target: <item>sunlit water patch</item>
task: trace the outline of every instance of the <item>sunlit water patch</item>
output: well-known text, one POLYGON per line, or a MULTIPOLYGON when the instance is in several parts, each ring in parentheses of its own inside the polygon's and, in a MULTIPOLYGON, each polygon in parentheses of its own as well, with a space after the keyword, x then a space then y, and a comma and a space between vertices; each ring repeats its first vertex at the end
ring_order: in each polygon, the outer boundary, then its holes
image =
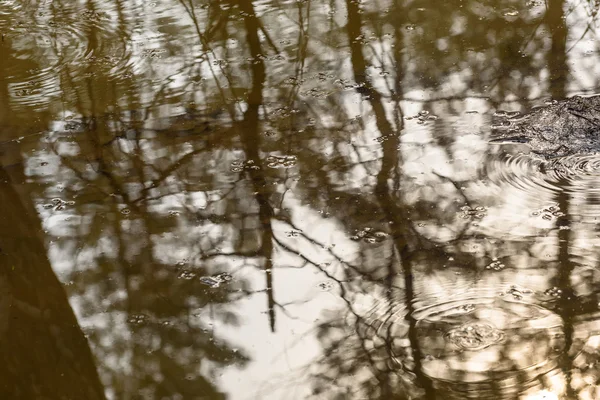
POLYGON ((457 296, 430 297, 412 302, 416 310, 411 311, 400 293, 376 296, 364 296, 357 300, 353 311, 346 319, 347 331, 353 335, 378 371, 393 372, 407 385, 413 388, 423 384, 419 379, 431 380, 435 389, 447 394, 451 399, 512 399, 546 390, 553 393, 552 380, 558 374, 558 359, 565 347, 565 338, 563 316, 544 306, 549 304, 549 294, 512 285, 461 290, 457 296))

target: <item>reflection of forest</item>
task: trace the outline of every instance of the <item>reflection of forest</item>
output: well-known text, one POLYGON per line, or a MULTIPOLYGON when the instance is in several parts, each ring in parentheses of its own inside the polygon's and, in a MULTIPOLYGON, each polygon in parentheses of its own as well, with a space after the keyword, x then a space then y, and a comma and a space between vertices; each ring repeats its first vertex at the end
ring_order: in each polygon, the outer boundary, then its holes
MULTIPOLYGON (((291 335, 296 347, 310 349, 309 340, 290 327, 304 326, 321 349, 305 351, 312 362, 277 379, 273 396, 297 384, 300 397, 397 399, 434 398, 511 398, 548 392, 572 398, 597 398, 597 311, 596 198, 582 195, 594 187, 593 177, 552 182, 530 177, 536 167, 519 146, 490 147, 485 140, 492 110, 519 110, 578 92, 595 92, 595 64, 586 56, 597 10, 595 3, 488 1, 303 1, 185 0, 141 4, 131 1, 100 2, 89 0, 81 5, 63 2, 37 3, 0 12, 1 47, 0 72, 7 83, 0 95, 1 143, 7 217, 1 255, 36 267, 35 280, 5 270, 7 307, 44 315, 39 355, 78 354, 79 365, 64 376, 80 371, 90 391, 100 399, 98 378, 81 332, 60 294, 50 301, 41 289, 56 290, 48 259, 65 286, 93 352, 100 377, 109 398, 218 398, 261 389, 249 378, 241 378, 277 336, 291 335), (33 222, 21 209, 38 210, 42 227, 33 222), (334 306, 320 304, 322 292, 332 295, 334 306), (34 23, 10 25, 5 15, 34 23), (52 317, 45 317, 41 304, 48 302, 52 317), (244 382, 232 389, 231 376, 244 382)), ((31 338, 4 319, 0 300, 0 331, 21 355, 31 338)), ((9 362, 5 389, 18 373, 9 362)), ((280 376, 277 362, 260 376, 280 376)), ((65 396, 79 396, 75 384, 65 396)))

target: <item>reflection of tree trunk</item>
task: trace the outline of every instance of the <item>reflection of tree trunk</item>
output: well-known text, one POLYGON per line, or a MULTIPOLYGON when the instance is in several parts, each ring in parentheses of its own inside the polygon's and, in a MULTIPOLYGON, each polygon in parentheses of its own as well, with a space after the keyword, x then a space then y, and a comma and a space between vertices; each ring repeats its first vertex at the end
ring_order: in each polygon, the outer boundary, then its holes
POLYGON ((0 272, 0 340, 2 359, 0 366, 0 398, 25 400, 42 398, 91 399, 104 399, 103 391, 87 341, 79 326, 62 287, 52 270, 46 255, 46 251, 39 236, 41 229, 32 206, 26 206, 13 188, 4 169, 0 169, 0 203, 2 210, 0 230, 0 257, 2 268, 0 272))
MULTIPOLYGON (((256 166, 260 167, 260 161, 259 146, 260 142, 259 131, 259 109, 263 101, 263 91, 266 75, 265 66, 262 57, 262 51, 258 34, 259 26, 252 2, 248 0, 239 0, 238 4, 244 15, 244 20, 246 31, 246 36, 251 56, 252 86, 247 99, 248 107, 239 126, 241 137, 246 153, 247 159, 254 161, 256 166)), ((275 331, 275 309, 272 268, 273 264, 272 258, 273 254, 273 235, 271 223, 273 218, 273 210, 269 203, 269 191, 265 177, 261 169, 250 169, 248 173, 252 183, 259 209, 259 215, 262 233, 261 244, 261 252, 265 260, 264 268, 266 279, 269 318, 271 331, 275 331)))
MULTIPOLYGON (((556 200, 560 209, 565 214, 559 218, 556 225, 558 230, 558 247, 559 251, 558 258, 559 265, 556 280, 557 287, 561 289, 562 293, 558 303, 558 311, 563 319, 565 339, 565 349, 561 363, 561 367, 567 379, 567 394, 568 398, 575 397, 571 385, 571 377, 572 363, 568 353, 573 341, 573 319, 579 303, 572 288, 571 281, 571 276, 574 266, 569 254, 571 241, 569 206, 568 182, 561 182, 559 186, 562 190, 558 194, 556 200)), ((564 11, 564 0, 549 0, 546 15, 546 21, 551 31, 552 45, 548 53, 549 85, 549 91, 554 99, 563 99, 566 95, 566 86, 568 70, 566 51, 567 29, 564 11)))
MULTIPOLYGON (((401 119, 396 130, 387 118, 382 96, 372 85, 367 76, 367 64, 360 43, 356 40, 362 33, 361 29, 362 23, 358 4, 351 0, 347 0, 348 18, 347 30, 354 76, 357 83, 360 84, 359 93, 365 94, 373 110, 377 126, 382 139, 383 154, 381 168, 377 178, 376 194, 388 221, 392 222, 390 229, 394 239, 394 245, 399 255, 402 266, 407 314, 409 321, 409 331, 408 335, 415 364, 414 372, 420 382, 417 382, 425 388, 427 398, 433 398, 433 392, 429 380, 424 377, 421 366, 421 354, 416 335, 415 322, 412 317, 413 309, 414 294, 412 263, 407 243, 408 233, 404 226, 408 221, 404 210, 396 205, 396 201, 390 193, 389 184, 401 162, 398 150, 400 143, 401 119)), ((390 398, 394 391, 390 386, 389 378, 382 382, 382 398, 390 398)), ((388 275, 388 282, 391 290, 391 284, 395 271, 391 269, 388 275)), ((396 68, 400 68, 400 60, 397 60, 396 68)), ((398 82, 396 87, 401 87, 398 82)), ((394 179, 399 180, 398 175, 394 179)), ((397 47, 401 44, 397 42, 397 47)))
MULTIPOLYGON (((568 398, 575 397, 572 389, 571 382, 572 361, 568 354, 569 350, 573 343, 573 329, 574 318, 578 309, 581 307, 572 287, 571 282, 571 275, 574 268, 574 265, 570 258, 570 246, 571 240, 570 219, 572 217, 569 213, 569 195, 567 191, 563 189, 557 196, 557 201, 559 208, 564 215, 558 218, 556 226, 558 230, 558 249, 559 247, 558 262, 557 286, 562 292, 558 302, 558 311, 564 323, 565 347, 561 362, 561 368, 566 377, 567 383, 566 387, 568 398)), ((568 183, 564 182, 560 186, 566 189, 568 183)))
POLYGON ((561 99, 565 97, 566 86, 568 70, 566 51, 567 29, 564 12, 564 0, 548 0, 547 4, 546 21, 551 31, 551 48, 548 54, 548 59, 547 63, 550 77, 550 93, 554 99, 561 99))

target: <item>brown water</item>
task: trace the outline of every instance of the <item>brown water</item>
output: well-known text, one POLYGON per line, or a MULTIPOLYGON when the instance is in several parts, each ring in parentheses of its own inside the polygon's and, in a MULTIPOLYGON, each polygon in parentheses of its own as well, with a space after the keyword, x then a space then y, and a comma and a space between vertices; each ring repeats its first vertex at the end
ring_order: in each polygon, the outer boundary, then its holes
POLYGON ((590 154, 568 161, 569 168, 544 169, 524 144, 501 145, 489 143, 493 118, 575 95, 600 93, 599 3, 595 1, 284 0, 30 1, 0 0, 0 347, 0 399, 290 399, 600 399, 600 155, 590 154))

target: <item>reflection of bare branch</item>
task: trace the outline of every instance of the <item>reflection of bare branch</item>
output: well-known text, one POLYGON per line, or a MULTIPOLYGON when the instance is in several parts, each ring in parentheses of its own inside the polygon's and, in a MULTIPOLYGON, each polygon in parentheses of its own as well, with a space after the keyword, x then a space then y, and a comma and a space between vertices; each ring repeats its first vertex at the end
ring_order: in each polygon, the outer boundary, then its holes
MULTIPOLYGON (((196 31, 196 33, 204 50, 211 53, 216 60, 217 57, 210 43, 200 29, 200 24, 196 15, 193 2, 190 0, 188 5, 184 0, 179 0, 182 5, 186 10, 192 21, 196 31)), ((211 63, 207 62, 208 67, 210 71, 216 86, 223 100, 227 98, 224 88, 220 83, 211 63)), ((227 108, 233 121, 235 118, 235 110, 231 105, 227 104, 227 108)), ((219 65, 219 67, 228 81, 229 87, 233 86, 229 76, 223 71, 223 67, 219 65)))
MULTIPOLYGON (((263 88, 265 83, 266 75, 261 46, 258 34, 259 29, 258 18, 255 14, 253 4, 244 0, 238 0, 238 5, 244 14, 244 22, 249 49, 253 60, 251 64, 252 76, 252 87, 248 95, 248 107, 244 115, 243 130, 241 137, 248 159, 253 160, 258 163, 261 159, 258 148, 260 141, 258 132, 259 126, 259 109, 263 102, 263 88)), ((273 210, 269 202, 269 194, 268 185, 261 169, 262 168, 247 170, 255 192, 255 198, 259 208, 259 220, 262 228, 261 251, 265 260, 264 264, 267 292, 267 304, 271 331, 275 331, 275 307, 273 280, 273 233, 271 223, 274 215, 273 210)))

